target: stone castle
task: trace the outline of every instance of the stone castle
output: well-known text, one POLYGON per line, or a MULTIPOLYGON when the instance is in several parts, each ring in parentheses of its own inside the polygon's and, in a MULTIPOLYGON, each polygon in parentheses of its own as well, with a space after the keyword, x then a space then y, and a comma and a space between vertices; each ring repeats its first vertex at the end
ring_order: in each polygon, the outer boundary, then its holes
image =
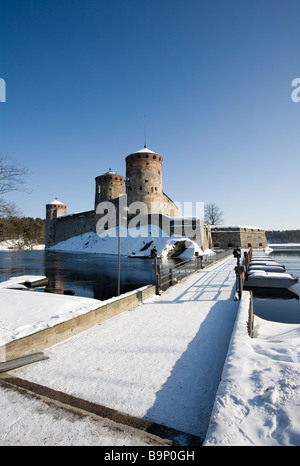
POLYGON ((163 157, 145 147, 140 150, 131 154, 126 157, 126 178, 116 173, 110 169, 105 173, 95 178, 95 193, 94 208, 88 211, 72 214, 67 214, 67 205, 56 199, 52 202, 46 205, 46 223, 45 246, 47 248, 76 236, 89 232, 98 232, 99 220, 104 218, 104 210, 99 209, 99 206, 105 206, 107 202, 115 207, 118 220, 120 206, 125 204, 128 211, 129 206, 134 206, 134 211, 130 210, 127 216, 127 224, 135 215, 144 213, 148 216, 147 223, 154 223, 170 234, 183 234, 194 240, 204 250, 214 246, 225 247, 247 247, 250 243, 253 247, 265 247, 267 244, 263 230, 259 236, 248 233, 245 246, 244 233, 228 240, 223 231, 223 239, 218 235, 214 239, 214 231, 199 218, 190 218, 178 217, 178 209, 174 202, 163 192, 162 169, 163 157))
MULTIPOLYGON (((115 206, 118 218, 119 205, 136 206, 135 212, 129 212, 127 223, 134 215, 142 213, 139 207, 143 206, 148 216, 149 224, 155 217, 155 223, 163 229, 166 227, 166 218, 169 219, 168 229, 171 234, 182 228, 182 223, 188 221, 178 217, 178 208, 168 195, 163 192, 162 169, 163 157, 145 147, 140 150, 131 154, 126 157, 126 178, 110 170, 95 178, 95 194, 94 209, 74 214, 67 214, 67 206, 56 199, 52 202, 46 205, 46 229, 45 246, 48 248, 60 242, 88 232, 97 232, 97 226, 100 219, 104 216, 103 212, 99 212, 99 206, 109 203, 115 206)), ((188 220, 196 234, 190 235, 197 239, 199 246, 206 249, 212 246, 210 230, 201 219, 188 220)))

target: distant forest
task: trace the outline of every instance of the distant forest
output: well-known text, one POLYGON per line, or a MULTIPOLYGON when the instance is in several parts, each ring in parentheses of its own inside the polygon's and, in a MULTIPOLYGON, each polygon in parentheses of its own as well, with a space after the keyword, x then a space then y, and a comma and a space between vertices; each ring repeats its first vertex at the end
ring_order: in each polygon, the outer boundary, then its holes
POLYGON ((0 241, 18 239, 23 239, 24 243, 27 244, 33 243, 38 244, 44 244, 45 240, 45 220, 40 218, 22 217, 23 218, 15 217, 9 217, 5 218, 0 218, 0 241))
POLYGON ((271 231, 265 231, 268 243, 300 243, 300 230, 288 230, 278 231, 275 230, 271 231))

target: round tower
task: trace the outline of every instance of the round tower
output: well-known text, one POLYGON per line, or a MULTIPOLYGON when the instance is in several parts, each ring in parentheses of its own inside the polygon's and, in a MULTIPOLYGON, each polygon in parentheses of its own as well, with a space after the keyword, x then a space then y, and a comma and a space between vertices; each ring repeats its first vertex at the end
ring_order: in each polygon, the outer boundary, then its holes
POLYGON ((137 201, 142 202, 146 205, 149 213, 160 212, 163 208, 163 202, 164 198, 163 194, 162 171, 162 156, 144 147, 144 149, 131 154, 126 157, 126 187, 127 201, 128 207, 132 203, 137 201))
POLYGON ((96 184, 95 197, 95 210, 100 202, 109 201, 117 198, 125 194, 125 178, 117 174, 109 168, 109 171, 103 174, 96 177, 95 180, 96 184))
POLYGON ((55 243, 55 231, 56 221, 57 217, 62 216, 67 214, 67 206, 59 200, 55 199, 54 201, 46 205, 46 217, 45 240, 45 247, 52 247, 55 243))

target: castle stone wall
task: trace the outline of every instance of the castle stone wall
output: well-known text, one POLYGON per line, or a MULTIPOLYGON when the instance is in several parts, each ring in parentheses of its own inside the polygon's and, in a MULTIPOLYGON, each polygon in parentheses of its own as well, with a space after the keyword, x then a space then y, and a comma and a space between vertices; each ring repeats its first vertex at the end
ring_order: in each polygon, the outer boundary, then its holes
POLYGON ((95 230, 94 210, 59 217, 56 219, 55 230, 55 235, 54 244, 58 243, 79 235, 95 230))
POLYGON ((233 227, 220 225, 219 227, 212 226, 211 230, 213 246, 216 247, 226 248, 233 247, 250 248, 248 247, 258 248, 262 248, 267 247, 268 243, 266 237, 265 232, 262 228, 248 227, 239 226, 233 227))

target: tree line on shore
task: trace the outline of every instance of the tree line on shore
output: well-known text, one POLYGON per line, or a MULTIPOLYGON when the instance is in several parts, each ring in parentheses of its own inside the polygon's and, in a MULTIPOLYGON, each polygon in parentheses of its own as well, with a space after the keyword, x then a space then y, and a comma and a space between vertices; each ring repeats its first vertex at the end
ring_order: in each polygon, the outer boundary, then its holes
POLYGON ((5 218, 0 218, 0 241, 11 240, 19 240, 26 244, 44 244, 45 240, 45 219, 28 217, 16 217, 12 216, 5 218))
POLYGON ((268 243, 296 243, 300 243, 300 231, 299 229, 297 230, 279 230, 265 231, 268 243))

